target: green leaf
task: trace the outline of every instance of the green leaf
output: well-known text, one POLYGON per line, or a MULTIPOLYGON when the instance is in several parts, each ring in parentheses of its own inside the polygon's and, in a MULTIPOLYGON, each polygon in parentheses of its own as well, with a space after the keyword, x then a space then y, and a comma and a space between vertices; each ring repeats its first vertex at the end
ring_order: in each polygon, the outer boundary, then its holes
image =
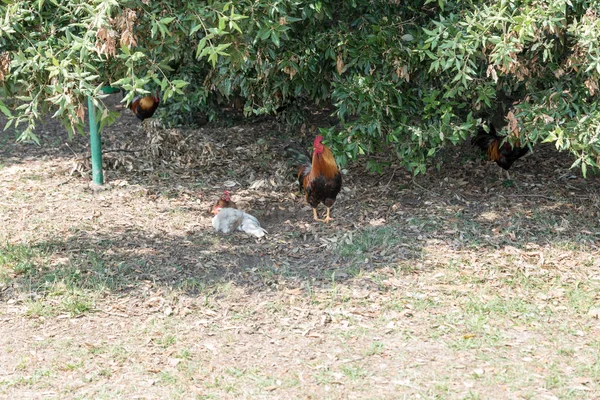
POLYGON ((170 23, 174 20, 175 20, 175 17, 165 17, 160 20, 160 23, 164 25, 168 25, 170 23))
POLYGON ((182 80, 173 80, 171 83, 177 88, 182 88, 190 84, 189 83, 189 82, 182 80))
POLYGON ((202 25, 200 24, 195 24, 190 31, 189 36, 191 36, 195 34, 195 33, 201 29, 202 29, 202 25))
POLYGON ((5 115, 10 118, 12 118, 12 115, 10 111, 2 101, 0 99, 0 111, 5 115))
POLYGON ((261 29, 260 29, 257 35, 260 39, 264 40, 270 37, 271 33, 271 31, 269 27, 265 27, 261 29))
POLYGON ((215 67, 218 59, 218 54, 215 52, 214 52, 210 54, 208 58, 209 62, 212 64, 213 68, 215 67))
POLYGON ((196 58, 200 58, 202 53, 205 48, 206 44, 206 36, 199 41, 196 51, 196 58))
POLYGON ((274 44, 278 47, 280 46, 280 39, 278 34, 277 31, 273 30, 271 33, 271 39, 274 44))
POLYGON ((229 24, 230 29, 234 29, 236 31, 240 33, 242 33, 242 31, 238 25, 237 23, 230 19, 229 24))

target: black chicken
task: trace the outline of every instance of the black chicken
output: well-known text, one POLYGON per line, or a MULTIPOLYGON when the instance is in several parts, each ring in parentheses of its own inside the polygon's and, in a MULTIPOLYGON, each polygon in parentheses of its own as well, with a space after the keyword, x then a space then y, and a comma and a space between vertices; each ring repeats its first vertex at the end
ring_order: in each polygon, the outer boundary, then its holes
POLYGON ((508 170, 516 160, 522 157, 529 152, 529 147, 521 147, 518 141, 513 147, 508 141, 502 142, 503 138, 497 135, 494 125, 490 124, 489 127, 489 133, 482 127, 480 127, 476 136, 471 139, 471 144, 480 148, 486 154, 489 161, 493 161, 506 171, 507 176, 510 180, 510 175, 508 174, 508 170))

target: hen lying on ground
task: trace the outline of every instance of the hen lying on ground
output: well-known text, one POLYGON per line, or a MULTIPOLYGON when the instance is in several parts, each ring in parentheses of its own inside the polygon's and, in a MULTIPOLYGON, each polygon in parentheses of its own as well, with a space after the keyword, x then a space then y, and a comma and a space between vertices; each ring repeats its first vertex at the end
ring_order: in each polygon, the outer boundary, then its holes
POLYGON ((231 207, 231 205, 235 206, 235 204, 230 200, 228 192, 225 192, 213 208, 212 213, 216 215, 212 218, 212 227, 218 232, 229 234, 236 230, 241 231, 259 238, 264 237, 267 232, 261 226, 258 220, 253 216, 240 210, 231 207), (220 202, 225 195, 226 201, 220 202))

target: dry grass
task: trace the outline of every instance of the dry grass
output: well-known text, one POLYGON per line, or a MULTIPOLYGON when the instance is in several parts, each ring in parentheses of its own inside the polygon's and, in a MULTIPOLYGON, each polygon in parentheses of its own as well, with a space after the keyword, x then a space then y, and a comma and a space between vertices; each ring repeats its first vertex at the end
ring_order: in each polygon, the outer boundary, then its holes
MULTIPOLYGON (((295 193, 294 178, 281 154, 273 125, 205 129, 191 132, 152 131, 153 144, 141 153, 115 152, 109 163, 121 168, 107 170, 108 190, 90 191, 86 177, 69 177, 74 162, 85 149, 83 140, 64 146, 54 124, 42 127, 41 138, 55 142, 41 149, 4 140, 0 168, 0 365, 0 395, 13 399, 54 398, 396 398, 461 399, 518 398, 600 398, 600 325, 593 315, 600 302, 600 208, 598 178, 584 180, 568 167, 570 159, 544 146, 511 170, 515 182, 501 182, 494 166, 483 165, 468 147, 445 157, 443 168, 415 181, 393 165, 383 176, 370 174, 357 164, 345 174, 345 188, 333 209, 335 221, 329 226, 313 223, 311 211, 295 193), (226 186, 239 206, 256 215, 271 234, 261 242, 241 234, 225 237, 213 233, 207 209, 226 186)), ((120 124, 105 130, 106 148, 138 149, 133 145, 149 142, 126 113, 120 124)), ((80 159, 75 169, 87 173, 80 159)))

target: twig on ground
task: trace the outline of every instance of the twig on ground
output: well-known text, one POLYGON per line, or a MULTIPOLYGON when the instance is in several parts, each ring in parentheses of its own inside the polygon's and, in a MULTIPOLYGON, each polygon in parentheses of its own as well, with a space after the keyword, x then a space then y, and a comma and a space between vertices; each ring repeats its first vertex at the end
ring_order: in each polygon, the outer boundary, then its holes
POLYGON ((63 182, 58 184, 57 186, 59 186, 59 187, 64 185, 68 183, 76 177, 71 174, 70 178, 63 182))
POLYGON ((414 178, 412 180, 413 185, 414 185, 424 191, 435 195, 437 196, 441 196, 439 194, 433 191, 422 186, 416 182, 414 178))
POLYGON ((387 189, 390 185, 395 175, 397 169, 395 168, 392 172, 391 176, 386 185, 383 186, 387 189))

